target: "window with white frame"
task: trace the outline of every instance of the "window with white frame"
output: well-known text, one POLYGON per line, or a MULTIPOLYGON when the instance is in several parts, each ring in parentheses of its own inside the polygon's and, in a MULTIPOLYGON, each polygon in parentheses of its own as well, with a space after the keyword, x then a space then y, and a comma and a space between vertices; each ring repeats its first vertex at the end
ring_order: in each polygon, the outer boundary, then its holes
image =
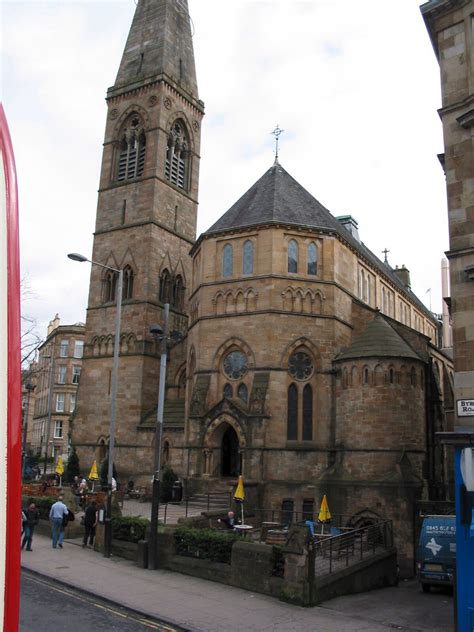
POLYGON ((76 395, 71 393, 69 403, 69 412, 74 412, 76 404, 76 395))
POLYGON ((80 340, 76 340, 75 342, 74 353, 74 357, 77 358, 82 358, 83 356, 83 350, 84 342, 80 340))
POLYGON ((65 410, 65 395, 64 393, 60 393, 56 395, 56 412, 64 412, 65 410))
POLYGON ((65 384, 66 380, 66 376, 67 368, 66 366, 59 366, 58 369, 58 383, 61 384, 65 384))
POLYGON ((61 420, 55 420, 54 431, 54 439, 58 439, 63 437, 63 421, 61 420))
POLYGON ((79 366, 73 366, 72 383, 75 384, 79 384, 79 382, 81 371, 81 367, 79 366))
POLYGON ((69 340, 62 340, 60 344, 60 357, 67 357, 68 355, 69 340))

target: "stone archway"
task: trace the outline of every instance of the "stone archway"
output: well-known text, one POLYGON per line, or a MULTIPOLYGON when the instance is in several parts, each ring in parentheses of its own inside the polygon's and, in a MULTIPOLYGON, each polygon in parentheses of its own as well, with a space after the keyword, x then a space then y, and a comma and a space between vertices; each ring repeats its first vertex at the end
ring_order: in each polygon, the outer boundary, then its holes
POLYGON ((243 472, 243 450, 246 444, 244 435, 241 426, 234 418, 229 415, 223 415, 209 423, 204 439, 204 463, 203 474, 213 477, 234 478, 243 472))
POLYGON ((237 434, 232 426, 227 426, 227 427, 223 434, 221 444, 220 472, 222 477, 232 477, 234 478, 240 474, 241 467, 239 445, 237 434))

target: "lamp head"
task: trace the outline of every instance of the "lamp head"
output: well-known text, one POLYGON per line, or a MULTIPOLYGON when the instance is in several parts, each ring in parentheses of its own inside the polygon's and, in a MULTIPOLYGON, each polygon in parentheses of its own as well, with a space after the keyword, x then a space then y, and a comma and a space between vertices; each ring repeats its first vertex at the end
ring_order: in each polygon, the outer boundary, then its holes
POLYGON ((150 333, 154 336, 159 336, 163 335, 163 328, 158 324, 152 324, 150 327, 150 333))
POLYGON ((80 262, 84 262, 88 261, 87 257, 77 253, 70 253, 66 256, 72 260, 80 262))

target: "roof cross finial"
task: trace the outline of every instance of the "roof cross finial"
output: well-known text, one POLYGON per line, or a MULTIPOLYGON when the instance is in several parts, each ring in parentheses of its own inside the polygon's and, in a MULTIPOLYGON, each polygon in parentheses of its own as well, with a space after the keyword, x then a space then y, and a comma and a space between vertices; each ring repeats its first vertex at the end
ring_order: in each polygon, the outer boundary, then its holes
POLYGON ((279 138, 280 134, 284 132, 285 131, 281 129, 278 124, 275 128, 271 133, 271 134, 275 136, 275 144, 276 142, 275 149, 275 163, 278 163, 278 148, 279 138))
POLYGON ((385 248, 382 252, 384 255, 384 263, 387 265, 389 265, 387 255, 387 254, 391 251, 385 248))

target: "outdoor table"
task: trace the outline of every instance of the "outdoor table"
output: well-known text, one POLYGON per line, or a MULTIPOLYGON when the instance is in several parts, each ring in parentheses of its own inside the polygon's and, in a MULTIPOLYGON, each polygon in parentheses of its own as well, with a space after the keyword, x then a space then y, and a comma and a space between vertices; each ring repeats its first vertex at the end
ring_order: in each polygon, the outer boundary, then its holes
POLYGON ((277 529, 282 527, 281 523, 277 522, 269 521, 263 521, 261 525, 261 530, 260 541, 265 541, 269 529, 277 529))
POLYGON ((253 531, 253 527, 250 525, 234 525, 234 531, 235 531, 244 537, 248 534, 249 534, 253 531))

